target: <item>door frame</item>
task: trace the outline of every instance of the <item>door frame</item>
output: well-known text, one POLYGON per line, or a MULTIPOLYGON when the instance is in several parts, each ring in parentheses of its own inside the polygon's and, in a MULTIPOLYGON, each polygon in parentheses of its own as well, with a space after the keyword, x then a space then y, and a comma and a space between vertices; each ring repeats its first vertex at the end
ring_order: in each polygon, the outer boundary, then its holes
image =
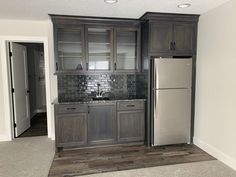
POLYGON ((50 73, 49 48, 49 44, 48 39, 47 37, 43 37, 9 36, 5 36, 1 37, 0 35, 0 56, 2 68, 2 72, 3 90, 4 112, 4 116, 5 130, 4 137, 2 137, 0 141, 10 141, 14 139, 14 132, 13 111, 13 104, 12 100, 11 83, 10 61, 9 52, 9 42, 33 43, 42 43, 44 46, 44 50, 45 78, 46 96, 47 122, 48 138, 55 139, 55 136, 53 132, 53 111, 51 103, 51 92, 50 73))

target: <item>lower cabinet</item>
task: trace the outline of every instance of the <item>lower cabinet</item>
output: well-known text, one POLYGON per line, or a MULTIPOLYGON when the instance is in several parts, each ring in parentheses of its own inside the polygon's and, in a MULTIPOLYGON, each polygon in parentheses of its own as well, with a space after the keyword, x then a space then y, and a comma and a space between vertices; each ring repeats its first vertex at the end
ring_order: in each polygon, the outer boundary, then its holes
POLYGON ((110 104, 92 104, 88 106, 88 144, 100 144, 115 143, 116 139, 116 106, 115 102, 110 104))
POLYGON ((71 114, 63 114, 57 115, 56 120, 57 118, 56 127, 57 131, 56 132, 56 137, 57 147, 64 147, 79 146, 83 146, 87 144, 87 113, 73 113, 71 114))
POLYGON ((144 119, 145 115, 144 110, 135 110, 131 111, 122 111, 117 113, 118 132, 118 142, 126 142, 139 141, 143 141, 144 139, 144 119))
POLYGON ((56 142, 56 146, 59 150, 60 148, 73 147, 85 147, 99 145, 122 143, 135 142, 144 142, 144 136, 145 128, 144 130, 145 110, 145 101, 110 101, 112 102, 98 103, 76 104, 59 104, 55 105, 55 122, 56 142))

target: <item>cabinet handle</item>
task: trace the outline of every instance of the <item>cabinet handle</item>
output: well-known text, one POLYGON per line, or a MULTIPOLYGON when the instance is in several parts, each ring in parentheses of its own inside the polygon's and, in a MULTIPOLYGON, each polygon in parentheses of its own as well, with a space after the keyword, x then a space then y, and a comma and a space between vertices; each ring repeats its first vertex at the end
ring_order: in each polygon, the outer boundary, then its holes
POLYGON ((174 46, 172 41, 170 44, 170 50, 174 50, 174 46))
POLYGON ((115 71, 117 68, 117 64, 115 62, 114 65, 115 71))
POLYGON ((67 110, 76 110, 76 108, 67 108, 67 110))
POLYGON ((135 105, 127 105, 127 107, 135 107, 135 105))
POLYGON ((88 63, 86 63, 86 68, 88 72, 89 67, 88 69, 88 63))
POLYGON ((56 71, 58 71, 58 63, 56 61, 56 71))

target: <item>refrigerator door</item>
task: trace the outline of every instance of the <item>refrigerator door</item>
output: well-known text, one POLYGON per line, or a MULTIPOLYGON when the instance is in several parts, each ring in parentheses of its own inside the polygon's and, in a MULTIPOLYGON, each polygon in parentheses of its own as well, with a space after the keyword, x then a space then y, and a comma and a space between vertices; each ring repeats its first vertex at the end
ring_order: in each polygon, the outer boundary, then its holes
POLYGON ((154 84, 155 89, 159 89, 178 88, 191 88, 192 74, 192 59, 177 59, 169 58, 171 59, 164 58, 166 59, 155 59, 154 62, 154 80, 155 86, 154 84))
POLYGON ((155 91, 155 97, 156 97, 154 105, 154 146, 166 145, 171 144, 186 143, 190 142, 191 118, 190 120, 191 114, 191 89, 167 89, 165 90, 159 90, 155 91))

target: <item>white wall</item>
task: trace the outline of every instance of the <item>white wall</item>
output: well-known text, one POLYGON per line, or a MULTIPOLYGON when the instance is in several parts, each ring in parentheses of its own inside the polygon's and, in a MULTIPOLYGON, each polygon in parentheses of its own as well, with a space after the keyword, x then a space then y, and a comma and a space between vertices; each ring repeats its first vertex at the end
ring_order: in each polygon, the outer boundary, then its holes
MULTIPOLYGON (((0 139, 1 139, 1 135, 5 134, 4 133, 5 126, 4 128, 5 122, 3 118, 4 114, 3 109, 3 98, 2 100, 3 96, 3 89, 2 84, 3 84, 1 75, 2 71, 2 68, 0 67, 0 139)), ((0 61, 0 66, 3 65, 1 63, 1 59, 0 61)))
POLYGON ((236 169, 236 1, 232 0, 202 15, 201 14, 199 25, 198 48, 197 74, 196 93, 196 103, 195 126, 195 133, 194 142, 205 150, 235 169, 236 169))
MULTIPOLYGON (((47 49, 49 52, 49 56, 50 64, 49 62, 50 78, 50 88, 51 92, 50 101, 51 103, 57 96, 57 83, 56 76, 53 75, 54 71, 54 62, 53 41, 53 29, 51 21, 33 21, 13 20, 0 20, 0 53, 5 53, 3 45, 5 44, 3 40, 3 39, 14 36, 18 38, 19 37, 23 37, 21 38, 28 37, 42 37, 47 38, 49 43, 47 47, 47 49)), ((6 132, 8 128, 6 123, 9 119, 9 118, 5 116, 5 114, 4 109, 2 105, 4 105, 3 92, 3 85, 6 83, 3 83, 2 67, 2 63, 1 62, 0 73, 0 141, 6 137, 6 132)), ((52 133, 52 138, 54 138, 54 124, 52 124, 51 130, 52 131, 48 133, 52 133)), ((3 55, 0 56, 1 57, 2 57, 0 61, 4 60, 3 55)), ((53 119, 53 107, 50 108, 52 108, 52 112, 51 113, 53 119)), ((54 122, 53 120, 52 123, 54 122)))

